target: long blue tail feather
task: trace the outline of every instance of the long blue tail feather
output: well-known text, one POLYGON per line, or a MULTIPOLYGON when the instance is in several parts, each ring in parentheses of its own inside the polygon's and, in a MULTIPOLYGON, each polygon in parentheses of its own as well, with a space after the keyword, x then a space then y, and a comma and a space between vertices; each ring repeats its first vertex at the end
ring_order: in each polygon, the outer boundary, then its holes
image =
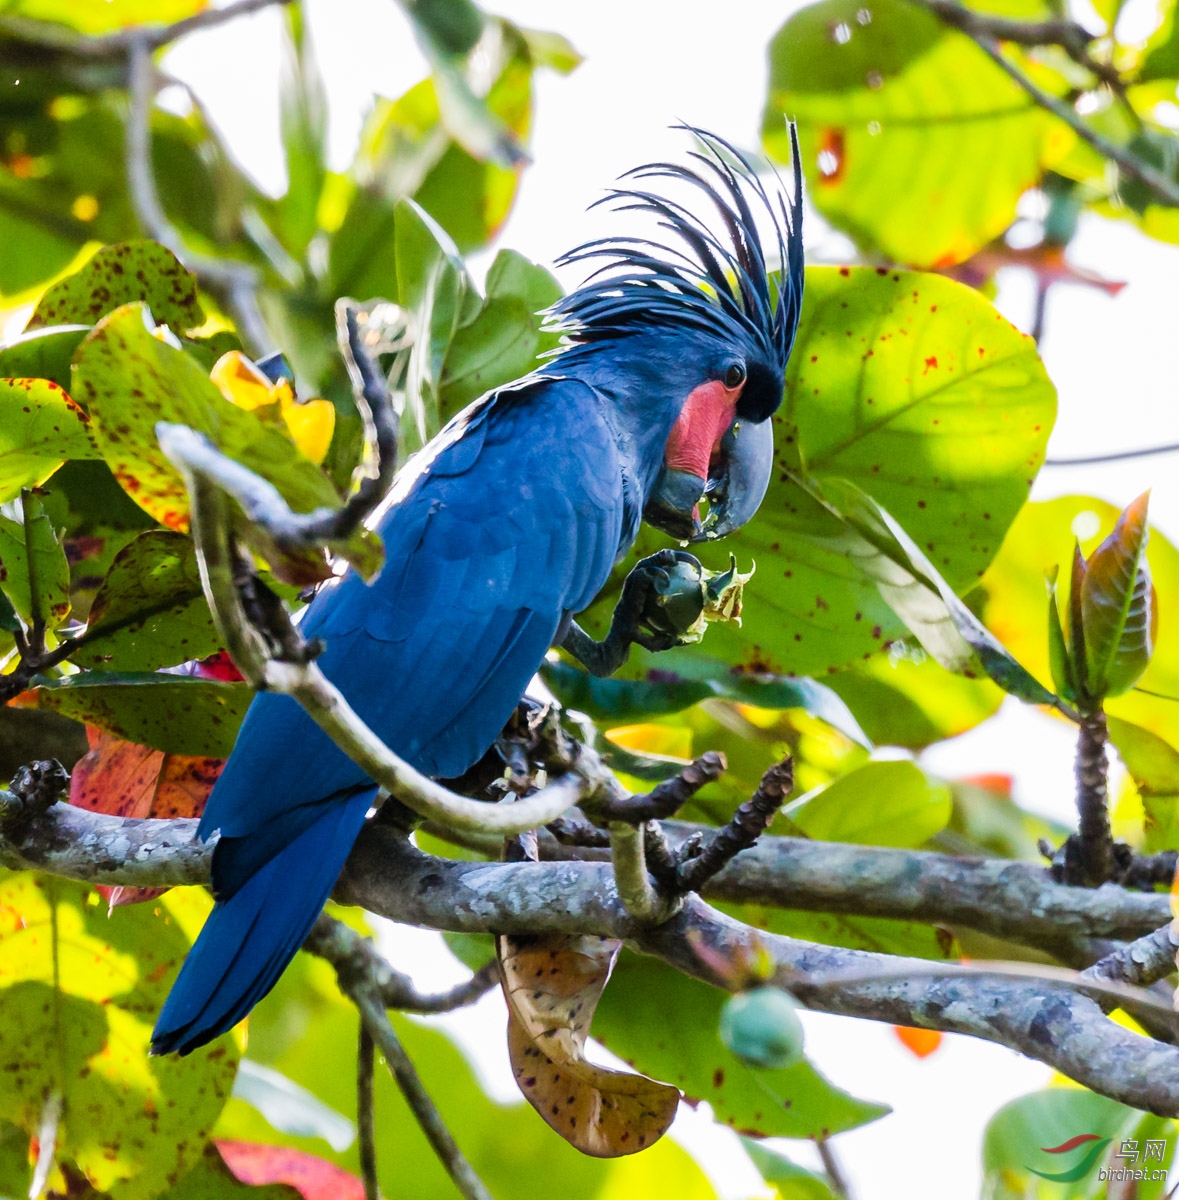
POLYGON ((157 1021, 152 1040, 152 1053, 189 1053, 231 1028, 270 990, 303 941, 330 894, 376 794, 375 785, 343 800, 336 796, 322 805, 321 814, 227 899, 218 901, 188 956, 157 1021), (263 963, 258 960, 259 948, 268 954, 263 963))

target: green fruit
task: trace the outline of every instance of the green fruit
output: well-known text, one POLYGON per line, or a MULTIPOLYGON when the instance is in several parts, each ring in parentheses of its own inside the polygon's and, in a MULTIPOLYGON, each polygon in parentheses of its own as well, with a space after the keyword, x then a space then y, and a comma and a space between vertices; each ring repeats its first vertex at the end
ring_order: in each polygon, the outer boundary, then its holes
POLYGON ((653 631, 679 637, 687 636, 700 617, 706 599, 700 563, 686 554, 675 565, 662 571, 664 578, 657 581, 643 613, 643 620, 653 631))
POLYGON ((721 1040, 730 1051, 749 1065, 768 1068, 790 1067, 803 1059, 805 1034, 798 1012, 800 1006, 790 994, 777 987, 763 986, 732 996, 722 1010, 719 1029, 721 1040))

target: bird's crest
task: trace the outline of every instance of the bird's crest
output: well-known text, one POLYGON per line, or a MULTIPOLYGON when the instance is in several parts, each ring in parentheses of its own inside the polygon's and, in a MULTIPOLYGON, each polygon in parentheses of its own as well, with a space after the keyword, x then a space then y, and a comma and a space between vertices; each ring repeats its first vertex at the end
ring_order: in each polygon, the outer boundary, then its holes
POLYGON ((557 260, 562 264, 606 260, 584 283, 550 309, 550 320, 567 338, 565 353, 576 353, 577 346, 665 327, 694 327, 706 335, 730 337, 738 330, 760 349, 766 363, 783 374, 799 320, 803 287, 802 214, 802 175, 796 128, 791 125, 794 189, 790 200, 775 173, 776 186, 768 190, 745 155, 719 136, 686 124, 678 126, 696 137, 705 149, 689 153, 693 166, 659 162, 637 167, 622 178, 635 181, 666 179, 683 181, 705 193, 719 212, 727 237, 722 240, 682 203, 639 186, 613 188, 598 204, 612 204, 617 210, 654 213, 660 227, 676 236, 681 246, 646 238, 614 237, 595 240, 574 249, 557 260), (754 205, 765 209, 774 227, 782 277, 775 299, 762 241, 754 219, 754 205))

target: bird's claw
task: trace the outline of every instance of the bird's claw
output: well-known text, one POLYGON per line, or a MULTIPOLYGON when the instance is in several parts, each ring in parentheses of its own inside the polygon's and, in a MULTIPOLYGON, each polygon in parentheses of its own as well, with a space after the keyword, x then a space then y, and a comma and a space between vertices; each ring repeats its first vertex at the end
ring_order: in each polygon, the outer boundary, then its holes
POLYGON ((632 641, 646 649, 658 651, 686 644, 686 636, 699 619, 704 606, 703 568, 698 559, 685 551, 664 549, 640 561, 626 577, 620 608, 632 615, 633 628, 628 631, 632 641))

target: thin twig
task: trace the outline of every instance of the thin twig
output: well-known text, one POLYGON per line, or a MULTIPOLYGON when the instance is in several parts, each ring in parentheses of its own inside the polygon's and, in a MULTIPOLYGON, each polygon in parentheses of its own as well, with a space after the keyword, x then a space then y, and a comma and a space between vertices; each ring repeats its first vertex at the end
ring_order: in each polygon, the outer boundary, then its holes
POLYGON ((311 523, 304 536, 327 543, 346 538, 363 522, 384 498, 396 474, 398 454, 399 424, 387 379, 365 345, 359 328, 355 304, 344 297, 336 302, 335 312, 338 344, 352 384, 354 401, 364 420, 367 434, 376 451, 376 472, 363 477, 352 496, 320 528, 311 523))
POLYGON ((593 815, 604 820, 623 821, 637 826, 651 820, 660 820, 671 816, 704 786, 720 778, 727 766, 724 754, 714 751, 708 751, 697 758, 674 777, 657 785, 648 793, 613 795, 600 800, 593 810, 593 815))
POLYGON ((424 1015, 446 1013, 473 1003, 493 988, 498 981, 498 969, 494 960, 488 963, 468 979, 450 989, 437 993, 422 993, 410 977, 395 969, 376 949, 372 942, 336 919, 321 914, 304 944, 304 949, 332 963, 338 973, 365 981, 365 985, 376 989, 385 1007, 424 1015))
POLYGON ((1129 450, 1084 456, 1046 459, 1043 466, 1064 467, 1096 464, 1134 459, 1179 451, 1179 443, 1168 443, 1160 445, 1129 450))
POLYGON ((740 805, 728 823, 717 830, 700 854, 682 861, 677 871, 677 886, 682 891, 698 891, 741 852, 752 847, 765 832, 792 789, 794 780, 792 759, 787 758, 765 772, 753 797, 740 805))
POLYGON ((221 8, 208 8, 191 16, 166 25, 139 25, 102 35, 89 36, 76 33, 64 25, 12 15, 0 18, 0 30, 23 41, 92 58, 118 58, 125 54, 136 41, 143 39, 151 50, 156 50, 173 42, 190 33, 219 26, 268 7, 288 4, 293 0, 238 0, 221 8))
MULTIPOLYGON (((1179 205, 1179 184, 1150 164, 1097 132, 1078 115, 1072 105, 1043 90, 1004 55, 993 32, 977 20, 978 16, 947 0, 910 0, 966 34, 985 53, 1039 106, 1052 113, 1067 124, 1079 137, 1104 157, 1116 163, 1125 173, 1147 186, 1168 204, 1179 205)), ((1112 86, 1111 78, 1103 70, 1102 65, 1092 60, 1084 64, 1112 86)), ((1020 41, 1013 37, 1005 37, 1009 41, 1020 41)))
POLYGON ((828 1138, 819 1138, 816 1144, 833 1195, 839 1200, 850 1200, 851 1194, 849 1184, 842 1164, 833 1146, 828 1138))
POLYGON ((125 49, 128 57, 129 99, 125 141, 125 167, 132 206, 146 234, 175 253, 204 284, 221 293, 234 318, 243 341, 258 354, 270 350, 272 341, 259 307, 257 295, 260 279, 257 270, 247 265, 197 254, 188 249, 178 231, 167 219, 156 188, 151 149, 151 117, 158 77, 151 55, 155 46, 149 30, 137 27, 127 31, 125 49))
POLYGON ((458 1191, 467 1200, 493 1200, 491 1194, 462 1153, 424 1086, 379 1000, 370 990, 358 988, 349 993, 360 1012, 362 1020, 382 1054, 410 1109, 458 1191))
POLYGON ((379 1189, 375 1140, 374 1077, 375 1046, 367 1025, 361 1020, 358 1038, 357 1065, 357 1118, 359 1163, 364 1187, 365 1200, 379 1200, 379 1189))

